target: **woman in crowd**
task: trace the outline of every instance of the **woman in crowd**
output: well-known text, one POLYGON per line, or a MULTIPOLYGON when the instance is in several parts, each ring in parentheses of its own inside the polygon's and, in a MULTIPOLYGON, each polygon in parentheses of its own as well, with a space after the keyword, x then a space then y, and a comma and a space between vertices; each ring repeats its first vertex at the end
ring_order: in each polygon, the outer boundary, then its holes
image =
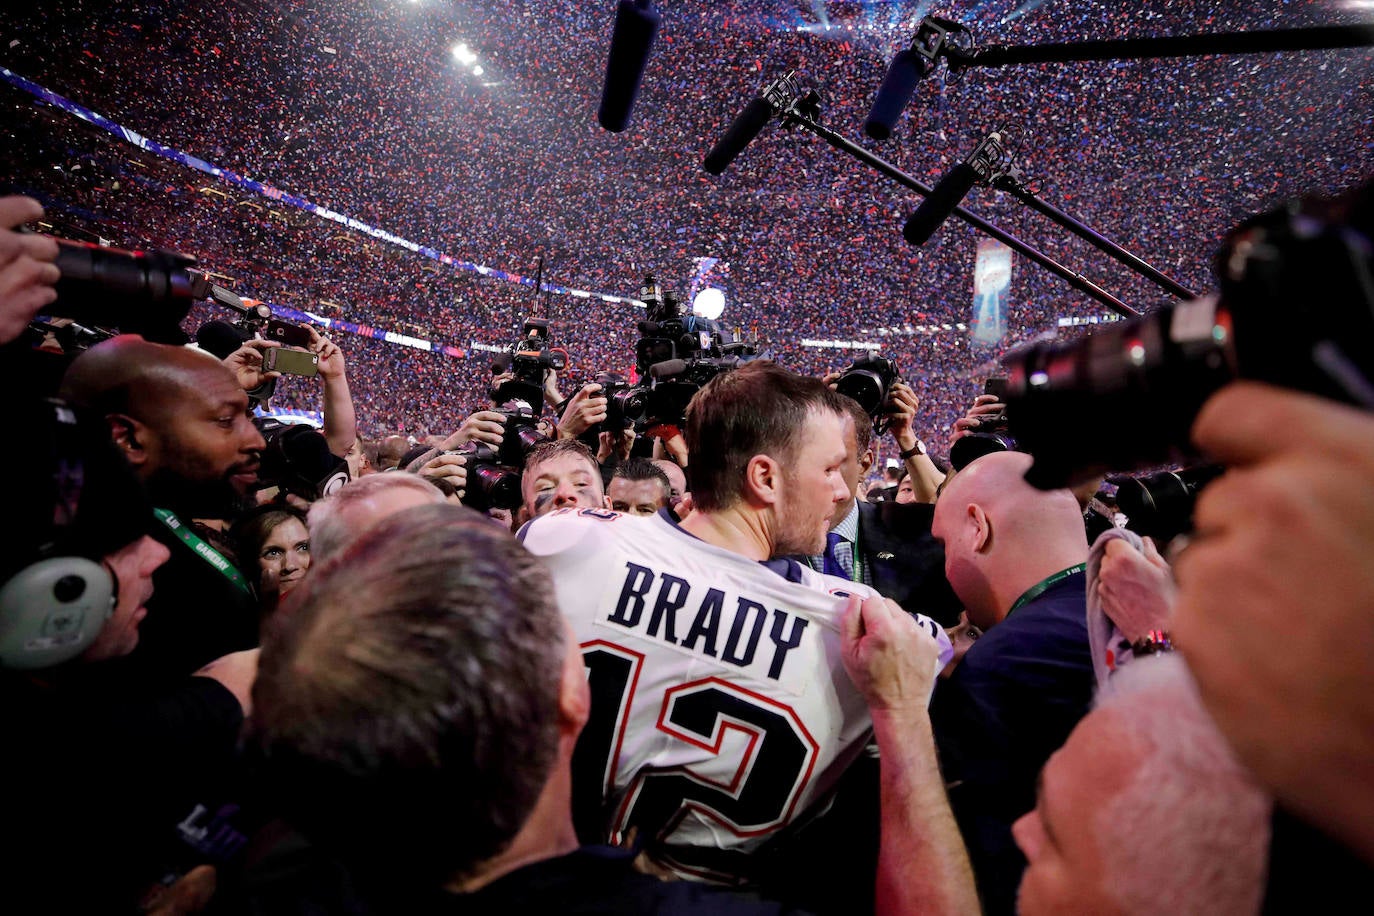
POLYGON ((232 532, 244 573, 254 581, 259 597, 261 611, 264 617, 274 612, 283 597, 299 584, 309 567, 311 560, 309 535, 304 514, 293 507, 275 504, 260 507, 249 513, 236 523, 232 532))

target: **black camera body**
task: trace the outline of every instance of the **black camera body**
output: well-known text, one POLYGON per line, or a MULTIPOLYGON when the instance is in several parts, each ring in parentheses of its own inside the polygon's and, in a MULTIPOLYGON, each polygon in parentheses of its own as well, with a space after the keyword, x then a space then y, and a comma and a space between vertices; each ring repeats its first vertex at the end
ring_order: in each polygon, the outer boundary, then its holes
POLYGON ((467 478, 462 503, 479 512, 492 508, 516 509, 522 502, 520 485, 525 462, 530 450, 549 438, 537 430, 539 416, 528 402, 511 399, 495 410, 505 418, 501 447, 497 448, 480 441, 472 441, 445 453, 465 456, 467 478))
POLYGON ((285 423, 274 418, 260 417, 252 420, 266 443, 260 457, 258 489, 275 487, 311 501, 327 497, 338 491, 350 478, 346 460, 332 454, 323 434, 309 425, 285 423))
POLYGON ((492 390, 491 397, 494 402, 503 404, 512 401, 522 401, 533 408, 536 417, 543 412, 544 400, 544 380, 549 370, 562 371, 566 368, 566 352, 552 347, 548 321, 540 319, 526 319, 522 327, 522 334, 510 347, 509 363, 503 360, 493 364, 493 372, 510 371, 514 376, 492 390))
POLYGON ((1189 464, 1197 458, 1189 444, 1189 431, 1204 402, 1221 387, 1236 379, 1256 380, 1369 408, 1374 372, 1374 289, 1368 281, 1374 270, 1374 182, 1365 185, 1341 199, 1299 201, 1245 222, 1227 236, 1213 263, 1220 294, 1162 307, 1144 316, 1103 326, 1090 336, 1067 342, 1034 343, 1002 358, 1008 372, 1007 415, 1019 448, 1035 457, 1027 481, 1044 489, 1073 485, 1103 473, 1170 464, 1189 464))
POLYGON ((593 380, 601 389, 600 396, 605 397, 607 401, 607 417, 598 427, 598 432, 618 433, 635 425, 636 420, 642 416, 644 408, 643 398, 638 386, 632 386, 624 377, 617 373, 604 371, 597 374, 593 380))
POLYGON ((885 413, 887 399, 892 386, 901 379, 900 371, 893 360, 869 351, 856 359, 841 375, 836 382, 836 391, 855 400, 877 425, 881 422, 885 413))

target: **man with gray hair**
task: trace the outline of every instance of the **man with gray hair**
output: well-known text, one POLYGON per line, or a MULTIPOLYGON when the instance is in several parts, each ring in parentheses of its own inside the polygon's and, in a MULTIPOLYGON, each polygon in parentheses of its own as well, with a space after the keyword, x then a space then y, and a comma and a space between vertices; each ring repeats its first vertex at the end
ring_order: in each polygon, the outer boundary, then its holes
POLYGON ((347 484, 335 494, 312 505, 307 518, 313 561, 317 562, 338 553, 346 542, 363 533, 393 513, 413 506, 445 502, 444 494, 426 479, 403 471, 384 474, 374 474, 347 484))
POLYGON ((1263 894, 1270 829, 1271 800, 1239 762, 1202 706, 1191 676, 1180 656, 1163 655, 1138 660, 1115 675, 1092 713, 1085 717, 1042 772, 1037 808, 1016 822, 1013 833, 1029 863, 1020 886, 1019 911, 1026 916, 1045 914, 1251 914, 1258 911, 1263 894))

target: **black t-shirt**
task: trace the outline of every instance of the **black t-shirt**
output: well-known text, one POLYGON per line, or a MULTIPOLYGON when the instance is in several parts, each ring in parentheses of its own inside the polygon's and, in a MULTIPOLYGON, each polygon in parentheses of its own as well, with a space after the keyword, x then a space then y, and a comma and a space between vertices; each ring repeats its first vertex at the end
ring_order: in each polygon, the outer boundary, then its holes
MULTIPOLYGON (((122 664, 123 670, 141 680, 154 682, 195 672, 204 665, 231 652, 252 648, 258 644, 258 608, 255 596, 238 587, 166 527, 154 520, 148 532, 170 550, 170 558, 153 574, 154 594, 147 604, 148 614, 139 627, 139 645, 122 664)), ((252 582, 252 577, 245 575, 244 582, 252 582)))
POLYGON ((561 857, 545 860, 510 873, 471 894, 448 894, 434 898, 424 912, 447 916, 510 916, 517 913, 556 913, 572 916, 647 914, 719 914, 723 916, 779 916, 800 913, 781 904, 703 884, 683 881, 662 881, 634 870, 630 852, 606 846, 588 846, 561 857))
POLYGON ((585 846, 568 855, 540 861, 516 870, 468 895, 442 891, 410 893, 396 887, 380 893, 366 891, 366 882, 355 882, 344 867, 319 857, 308 867, 273 868, 273 874, 260 874, 253 880, 245 910, 259 916, 304 916, 346 914, 350 916, 378 916, 392 913, 413 916, 516 916, 554 912, 563 916, 633 916, 644 914, 695 916, 706 913, 722 916, 801 916, 802 912, 761 898, 693 882, 660 880, 634 870, 632 852, 604 846, 585 846))
POLYGON ((237 771, 237 738, 244 717, 237 700, 222 684, 205 677, 186 677, 158 692, 142 695, 106 688, 97 665, 54 685, 7 673, 0 680, 0 721, 7 739, 7 774, 11 780, 4 827, 11 842, 6 867, 12 877, 3 896, 11 912, 133 912, 140 895, 160 876, 170 856, 179 855, 177 824, 193 812, 196 803, 231 783, 237 771))

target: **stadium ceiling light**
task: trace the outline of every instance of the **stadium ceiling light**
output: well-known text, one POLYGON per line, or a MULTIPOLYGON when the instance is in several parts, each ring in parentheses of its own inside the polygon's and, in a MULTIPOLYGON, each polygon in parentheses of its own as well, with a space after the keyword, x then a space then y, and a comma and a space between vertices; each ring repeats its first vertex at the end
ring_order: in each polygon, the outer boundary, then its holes
POLYGON ((699 291, 693 301, 693 313, 701 317, 712 320, 718 319, 723 313, 725 302, 725 295, 719 288, 707 287, 699 291))
POLYGON ((474 66, 472 71, 474 76, 481 77, 484 73, 484 69, 479 65, 474 66))
POLYGON ((453 48, 452 52, 455 59, 460 63, 464 65, 468 65, 476 62, 477 56, 468 46, 466 43, 459 43, 453 48))

